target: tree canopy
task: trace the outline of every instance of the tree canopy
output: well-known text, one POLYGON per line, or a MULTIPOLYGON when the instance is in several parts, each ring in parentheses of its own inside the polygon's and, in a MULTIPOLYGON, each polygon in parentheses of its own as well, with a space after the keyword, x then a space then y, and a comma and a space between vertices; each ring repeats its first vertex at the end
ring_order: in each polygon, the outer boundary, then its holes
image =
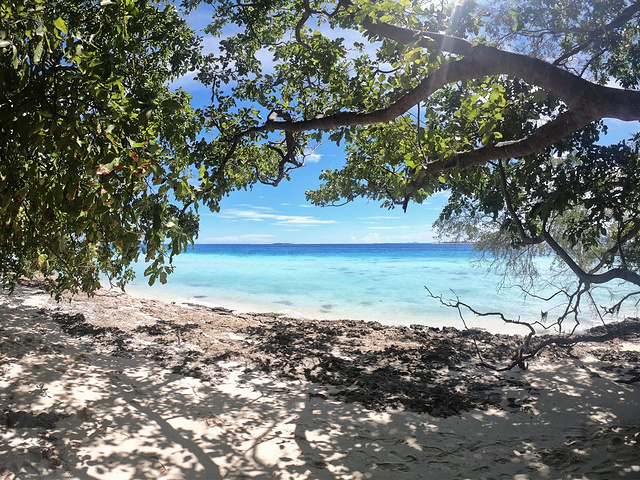
MULTIPOLYGON (((339 204, 360 197, 374 198, 389 207, 423 201, 437 191, 452 192, 438 223, 442 233, 452 238, 476 241, 512 272, 533 273, 532 252, 551 251, 579 280, 571 289, 559 287, 568 304, 558 322, 570 316, 577 322, 581 298, 589 299, 592 286, 620 280, 640 287, 638 247, 638 138, 609 146, 597 143, 606 128, 604 120, 640 121, 640 2, 623 0, 553 1, 546 0, 426 1, 398 0, 266 0, 251 2, 224 0, 211 3, 214 18, 207 32, 222 37, 220 52, 206 57, 198 78, 212 89, 212 105, 205 111, 206 124, 216 138, 203 154, 207 177, 217 182, 222 168, 253 169, 257 178, 275 184, 304 163, 305 154, 321 141, 343 142, 347 157, 344 168, 324 171, 320 188, 306 195, 317 205, 339 204)), ((604 310, 616 312, 621 304, 615 303, 604 310)), ((184 2, 190 8, 200 2, 184 2)))
MULTIPOLYGON (((438 224, 446 238, 472 240, 491 252, 511 271, 531 273, 533 252, 551 251, 579 280, 571 289, 560 286, 568 307, 558 319, 577 318, 582 298, 589 298, 593 286, 619 280, 639 287, 638 136, 617 145, 599 145, 606 119, 640 121, 640 2, 627 0, 552 1, 540 0, 425 1, 421 0, 215 0, 183 0, 182 8, 210 12, 212 20, 205 33, 220 40, 217 52, 200 57, 197 39, 170 4, 128 0, 88 2, 28 0, 1 3, 0 47, 3 90, 0 94, 0 185, 1 271, 5 281, 32 271, 56 272, 63 287, 95 288, 99 271, 125 284, 141 244, 153 279, 171 271, 164 257, 179 252, 197 235, 197 204, 217 210, 221 196, 257 182, 277 185, 299 167, 317 144, 328 141, 343 145, 347 160, 341 169, 323 171, 320 187, 306 196, 317 205, 341 204, 365 196, 402 209, 444 190, 451 193, 438 224), (194 112, 184 91, 171 92, 167 82, 197 67, 199 81, 211 89, 211 105, 194 112)), ((630 292, 604 309, 614 313, 630 292)))
POLYGON ((121 286, 132 278, 131 263, 143 254, 150 263, 147 274, 163 280, 171 269, 164 244, 169 242, 172 253, 179 253, 197 235, 198 221, 191 205, 193 187, 187 182, 191 173, 191 144, 202 127, 199 116, 190 105, 190 97, 183 91, 171 92, 167 82, 195 68, 199 60, 199 40, 171 4, 123 0, 85 1, 3 0, 0 4, 0 216, 0 273, 4 284, 12 284, 18 278, 44 272, 56 292, 66 289, 92 291, 99 287, 100 273, 121 286))

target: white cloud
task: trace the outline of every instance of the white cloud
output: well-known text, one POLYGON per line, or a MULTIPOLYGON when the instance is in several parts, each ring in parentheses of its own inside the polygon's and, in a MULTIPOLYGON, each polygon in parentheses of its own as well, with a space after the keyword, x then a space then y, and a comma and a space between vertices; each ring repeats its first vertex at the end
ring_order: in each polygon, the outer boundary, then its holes
POLYGON ((435 237, 433 232, 429 230, 412 233, 406 233, 401 235, 392 233, 383 232, 382 234, 375 232, 370 232, 364 236, 359 237, 353 236, 350 238, 350 242, 357 243, 431 243, 435 241, 435 237))
POLYGON ((404 229, 408 229, 412 227, 405 225, 401 226, 382 226, 368 227, 369 230, 391 230, 404 229))
POLYGON ((367 217, 362 217, 363 220, 395 220, 403 218, 400 216, 369 216, 367 217))
POLYGON ((220 212, 220 217, 228 219, 255 222, 266 222, 280 226, 312 226, 335 223, 335 220, 322 220, 311 216, 289 215, 284 215, 276 213, 271 213, 270 209, 263 207, 252 207, 243 209, 237 208, 220 212))
POLYGON ((448 199, 451 195, 451 194, 450 190, 444 190, 433 193, 430 197, 431 198, 441 198, 448 199))
POLYGON ((362 237, 358 240, 361 243, 381 243, 381 238, 379 234, 377 233, 368 233, 366 236, 362 237))
POLYGON ((321 220, 314 217, 304 216, 286 216, 278 215, 274 217, 278 220, 278 225, 293 225, 306 226, 326 224, 332 224, 336 222, 333 220, 321 220))
POLYGON ((321 154, 311 153, 306 153, 304 156, 305 163, 308 164, 313 164, 317 163, 321 160, 322 156, 321 154))
POLYGON ((204 239, 204 243, 262 243, 270 240, 277 236, 273 235, 265 234, 250 234, 248 235, 229 236, 221 237, 212 237, 204 239))
POLYGON ((239 204, 238 207, 245 208, 253 210, 258 210, 266 212, 272 212, 273 210, 271 207, 259 206, 248 204, 239 204))
POLYGON ((186 91, 191 95, 195 97, 197 93, 201 93, 209 89, 209 88, 199 82, 195 78, 199 71, 193 71, 175 79, 167 84, 172 91, 175 91, 181 88, 186 91))

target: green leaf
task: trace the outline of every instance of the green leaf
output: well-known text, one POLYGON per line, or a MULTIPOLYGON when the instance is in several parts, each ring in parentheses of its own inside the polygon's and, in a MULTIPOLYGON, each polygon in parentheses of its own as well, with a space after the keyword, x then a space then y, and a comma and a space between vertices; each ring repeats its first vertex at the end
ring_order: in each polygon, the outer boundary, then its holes
POLYGON ((68 35, 68 29, 66 24, 64 20, 60 17, 58 17, 55 21, 55 27, 63 33, 68 35))
POLYGON ((41 37, 40 41, 39 41, 34 50, 33 58, 33 62, 36 64, 40 62, 42 58, 44 51, 44 37, 41 37))
MULTIPOLYGON (((415 160, 411 158, 407 158, 407 156, 405 156, 405 165, 409 168, 416 168, 417 164, 418 165, 416 161, 415 160)), ((409 156, 411 156, 410 154, 409 156)))
POLYGON ((541 104, 547 101, 548 95, 545 91, 541 89, 538 89, 534 92, 533 97, 533 101, 538 104, 541 104))
POLYGON ((183 107, 181 103, 178 101, 174 99, 165 99, 161 104, 162 109, 167 112, 174 112, 181 109, 183 107))

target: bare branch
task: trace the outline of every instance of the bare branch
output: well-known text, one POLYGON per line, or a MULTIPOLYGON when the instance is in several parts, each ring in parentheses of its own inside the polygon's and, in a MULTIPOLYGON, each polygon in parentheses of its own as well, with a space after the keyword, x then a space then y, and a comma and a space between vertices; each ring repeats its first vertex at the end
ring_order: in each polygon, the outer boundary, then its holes
MULTIPOLYGON (((527 361, 533 358, 550 345, 569 346, 584 342, 602 342, 616 338, 623 338, 629 335, 637 335, 640 331, 640 320, 632 319, 617 323, 606 325, 592 329, 586 333, 579 335, 575 335, 575 328, 569 335, 544 337, 539 343, 532 343, 536 334, 534 325, 539 325, 546 329, 550 328, 536 321, 532 323, 509 319, 504 316, 502 312, 479 312, 457 298, 455 302, 445 300, 442 295, 434 295, 425 285, 425 288, 431 297, 438 300, 442 305, 457 309, 466 329, 469 330, 462 314, 463 307, 478 316, 492 316, 497 317, 508 323, 522 325, 529 328, 530 332, 525 338, 522 344, 516 350, 514 358, 507 365, 499 367, 488 363, 483 359, 477 345, 476 350, 482 366, 498 371, 508 371, 517 366, 523 369, 528 369, 527 361)), ((577 304, 573 307, 578 309, 577 304)))
POLYGON ((531 350, 526 356, 527 359, 534 357, 545 348, 551 345, 569 346, 585 342, 595 342, 597 343, 619 338, 625 338, 626 336, 633 335, 640 333, 640 321, 637 319, 630 319, 623 322, 615 323, 595 328, 584 334, 558 337, 553 337, 547 338, 540 343, 536 345, 531 350))
POLYGON ((466 329, 468 329, 460 310, 464 307, 477 316, 484 317, 499 317, 504 323, 526 326, 530 331, 529 336, 532 337, 536 332, 533 326, 537 324, 544 328, 548 328, 546 326, 537 321, 532 323, 528 322, 524 322, 517 318, 517 320, 506 318, 502 312, 480 312, 469 305, 461 301, 453 291, 456 296, 456 303, 444 300, 443 295, 437 296, 432 293, 429 288, 425 286, 424 288, 426 289, 432 298, 437 299, 444 305, 458 310, 466 329))
MULTIPOLYGON (((617 315, 619 312, 623 303, 627 301, 630 298, 636 296, 640 296, 640 291, 635 291, 625 295, 615 304, 610 307, 600 307, 605 310, 605 314, 613 315, 617 315)), ((636 306, 640 301, 640 300, 636 300, 636 306)))

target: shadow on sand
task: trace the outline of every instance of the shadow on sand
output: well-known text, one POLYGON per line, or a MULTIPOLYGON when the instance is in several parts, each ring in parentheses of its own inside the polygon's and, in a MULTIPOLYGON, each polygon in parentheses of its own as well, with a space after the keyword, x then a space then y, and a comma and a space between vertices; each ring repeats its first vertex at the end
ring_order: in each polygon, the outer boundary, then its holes
POLYGON ((87 335, 73 336, 65 334, 33 297, 11 298, 0 296, 0 409, 0 470, 7 469, 9 478, 156 479, 276 478, 292 479, 571 478, 637 478, 640 474, 639 392, 637 386, 620 385, 605 377, 594 375, 589 366, 576 359, 578 368, 568 368, 566 361, 538 366, 534 371, 506 373, 511 381, 503 387, 501 404, 486 410, 474 410, 445 418, 405 411, 374 411, 358 403, 345 403, 330 396, 340 390, 296 378, 286 378, 232 361, 218 361, 203 367, 198 378, 176 374, 141 353, 151 345, 140 342, 119 356, 104 353, 87 335), (38 418, 50 424, 28 424, 38 418))

